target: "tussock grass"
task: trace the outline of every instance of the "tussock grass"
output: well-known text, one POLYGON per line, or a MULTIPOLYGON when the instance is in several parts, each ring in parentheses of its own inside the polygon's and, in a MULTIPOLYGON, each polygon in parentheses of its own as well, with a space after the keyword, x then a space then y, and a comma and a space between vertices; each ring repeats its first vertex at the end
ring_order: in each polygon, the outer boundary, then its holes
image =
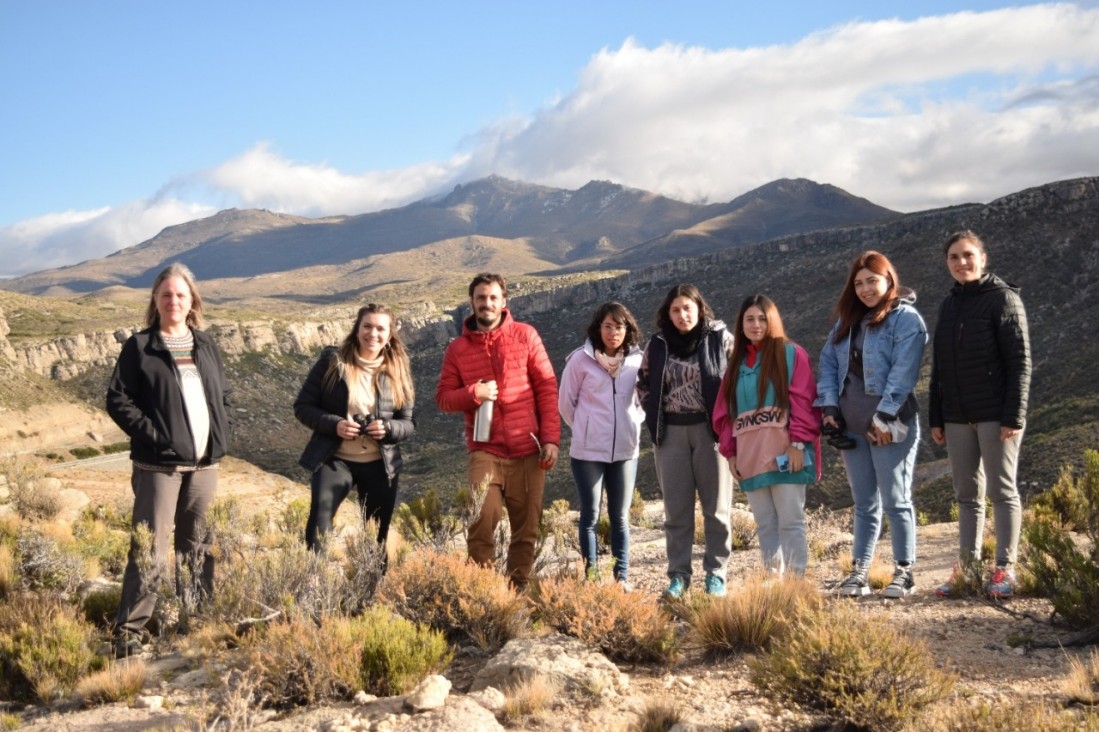
POLYGON ((915 720, 906 728, 906 732, 916 732, 920 730, 940 730, 952 732, 985 732, 989 730, 1011 730, 1015 732, 1099 732, 1099 715, 1085 710, 1065 710, 1047 701, 1031 701, 1009 698, 998 702, 961 700, 934 708, 924 716, 915 720))
POLYGON ((1070 659, 1070 669, 1061 686, 1061 690, 1072 703, 1099 708, 1099 649, 1093 648, 1088 656, 1084 659, 1074 657, 1070 659))
POLYGON ((537 581, 532 586, 531 598, 535 618, 544 624, 600 650, 611 659, 625 662, 666 663, 674 659, 679 651, 673 624, 657 603, 643 593, 625 593, 617 583, 588 582, 572 577, 559 577, 537 581))
POLYGON ((685 720, 685 716, 673 698, 667 695, 662 695, 648 700, 642 710, 636 722, 630 726, 630 732, 667 732, 681 725, 685 720))
POLYGON ((82 678, 76 685, 76 694, 86 706, 93 706, 121 701, 132 701, 142 689, 147 679, 147 669, 144 661, 136 657, 124 661, 112 663, 105 668, 82 678))
POLYGON ((13 591, 17 585, 18 578, 16 574, 15 559, 13 548, 8 543, 0 543, 0 600, 7 598, 13 591))
POLYGON ((404 617, 440 630, 453 640, 469 639, 484 651, 498 650, 509 640, 523 634, 529 628, 529 609, 527 601, 513 592, 504 577, 493 569, 476 566, 459 555, 423 550, 412 554, 396 567, 391 568, 379 593, 379 600, 404 617))
POLYGON ((946 697, 954 687, 954 678, 938 670, 926 646, 907 637, 885 618, 864 615, 858 607, 849 603, 833 603, 817 611, 806 615, 796 627, 774 642, 769 652, 749 663, 751 681, 764 695, 818 710, 845 724, 877 730, 898 729, 930 705, 946 697))
POLYGON ((543 715, 560 691, 559 685, 545 675, 538 674, 518 682, 504 690, 506 699, 503 710, 504 721, 510 724, 515 725, 525 720, 543 715))
POLYGON ((747 651, 764 650, 790 630, 804 614, 819 610, 822 603, 821 596, 815 587, 805 580, 791 577, 781 581, 775 581, 766 575, 756 575, 748 579, 742 587, 736 589, 725 598, 707 599, 699 603, 690 618, 692 641, 702 648, 712 657, 728 656, 747 651))

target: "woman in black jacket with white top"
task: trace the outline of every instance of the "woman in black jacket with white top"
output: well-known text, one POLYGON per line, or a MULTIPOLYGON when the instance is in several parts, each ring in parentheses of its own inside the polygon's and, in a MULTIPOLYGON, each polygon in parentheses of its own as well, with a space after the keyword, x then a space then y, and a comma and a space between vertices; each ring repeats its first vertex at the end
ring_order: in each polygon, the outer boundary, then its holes
POLYGON ((294 403, 295 417, 314 432, 298 462, 311 473, 311 504, 306 530, 306 544, 315 551, 322 548, 323 536, 331 530, 334 515, 353 487, 357 490, 362 519, 378 521, 378 542, 384 544, 395 504, 402 461, 399 443, 414 435, 414 389, 408 355, 398 335, 395 318, 387 306, 371 303, 359 309, 354 326, 338 348, 326 348, 308 375, 294 403))
POLYGON ((177 589, 186 602, 193 603, 212 592, 213 576, 212 538, 206 524, 206 513, 217 488, 218 462, 226 453, 230 435, 229 392, 218 347, 203 330, 203 303, 190 270, 177 262, 160 272, 154 282, 146 316, 147 328, 131 336, 122 347, 107 391, 106 404, 109 415, 131 439, 132 487, 134 494, 133 529, 144 526, 151 532, 156 563, 151 571, 142 572, 138 565, 139 546, 132 540, 115 624, 117 656, 126 656, 141 650, 146 625, 155 608, 157 596, 153 589, 168 559, 168 539, 174 530, 174 549, 194 581, 189 583, 177 576, 177 589))
MULTIPOLYGON (((1017 289, 987 271, 987 253, 979 236, 968 230, 952 235, 944 245, 948 268, 956 283, 939 310, 933 343, 934 351, 929 391, 930 410, 929 421, 934 442, 947 446, 959 510, 960 560, 966 563, 979 559, 984 518, 986 489, 993 506, 996 534, 996 566, 986 590, 995 597, 1011 597, 1015 583, 1014 571, 1021 524, 1021 505, 1016 483, 1018 455, 1025 424, 1031 372, 1031 360, 1026 314, 1017 289)), ((949 596, 959 584, 957 575, 936 590, 939 596, 949 596)))

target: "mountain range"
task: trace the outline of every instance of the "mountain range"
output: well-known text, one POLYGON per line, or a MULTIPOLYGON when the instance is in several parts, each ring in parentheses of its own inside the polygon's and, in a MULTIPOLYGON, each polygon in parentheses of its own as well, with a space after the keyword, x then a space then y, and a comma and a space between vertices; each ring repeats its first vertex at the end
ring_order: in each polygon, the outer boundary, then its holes
POLYGON ((832 186, 801 179, 775 181, 723 204, 693 204, 603 181, 593 181, 576 190, 549 188, 494 176, 455 187, 448 195, 376 213, 313 219, 259 210, 225 210, 213 216, 167 228, 149 240, 103 258, 3 281, 0 287, 23 293, 60 296, 91 292, 111 286, 145 289, 159 270, 170 261, 185 262, 203 283, 204 294, 211 299, 285 298, 323 303, 355 299, 361 292, 427 279, 430 290, 439 291, 477 271, 494 268, 514 276, 641 268, 674 257, 698 255, 796 233, 883 220, 897 214, 832 186))

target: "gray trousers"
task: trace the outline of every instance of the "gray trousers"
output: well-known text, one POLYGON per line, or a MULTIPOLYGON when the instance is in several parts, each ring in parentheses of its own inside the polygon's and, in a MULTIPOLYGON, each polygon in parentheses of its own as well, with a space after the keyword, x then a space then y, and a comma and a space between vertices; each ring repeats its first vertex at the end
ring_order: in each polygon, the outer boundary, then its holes
MULTIPOLYGON (((212 591, 214 561, 210 552, 212 540, 206 524, 206 514, 216 491, 218 473, 216 469, 168 473, 142 469, 134 466, 131 482, 135 498, 132 525, 134 529, 144 524, 152 534, 155 556, 154 566, 142 569, 137 542, 132 540, 124 576, 116 626, 117 630, 140 633, 152 615, 157 601, 156 588, 167 565, 169 537, 175 529, 174 544, 176 559, 197 576, 192 578, 203 593, 212 591)), ((177 591, 186 603, 191 588, 182 586, 180 569, 177 565, 177 591)))
POLYGON ((764 566, 766 570, 781 576, 787 571, 796 576, 804 576, 807 564, 807 544, 804 506, 805 502, 806 486, 797 484, 774 484, 745 492, 755 521, 764 566))
POLYGON ((688 425, 667 425, 663 444, 654 448, 657 477, 663 495, 666 547, 669 578, 680 576, 689 582, 692 574, 691 562, 694 533, 695 499, 696 491, 702 507, 705 542, 703 568, 707 574, 714 574, 725 580, 727 564, 731 553, 730 517, 732 498, 732 477, 726 460, 721 456, 707 424, 688 425))
POLYGON ((1019 432, 1006 442, 1000 442, 1000 424, 996 422, 982 422, 974 424, 947 423, 944 429, 949 458, 952 470, 955 495, 959 508, 959 552, 963 559, 980 558, 985 516, 985 495, 993 505, 996 540, 996 565, 1009 568, 1016 562, 1021 524, 1021 504, 1016 482, 1018 458, 1023 432, 1019 432))

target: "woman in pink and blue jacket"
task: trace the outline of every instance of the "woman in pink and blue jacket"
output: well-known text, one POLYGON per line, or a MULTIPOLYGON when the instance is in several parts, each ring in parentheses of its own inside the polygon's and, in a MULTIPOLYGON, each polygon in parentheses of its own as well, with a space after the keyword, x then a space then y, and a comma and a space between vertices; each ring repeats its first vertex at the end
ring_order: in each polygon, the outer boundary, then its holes
POLYGON ((818 396, 810 361, 805 349, 787 339, 777 307, 767 296, 756 294, 744 300, 737 317, 735 343, 714 412, 713 425, 719 436, 719 449, 748 499, 755 521, 765 568, 781 576, 785 571, 803 576, 808 561, 804 510, 806 486, 820 478, 820 411, 812 405, 818 396))
POLYGON ((614 579, 628 591, 629 512, 637 470, 640 431, 644 416, 635 388, 638 370, 642 359, 639 328, 630 311, 618 302, 607 302, 597 309, 587 330, 587 342, 568 356, 559 386, 559 411, 571 429, 570 462, 580 501, 579 541, 587 578, 598 579, 595 529, 599 513, 602 489, 606 490, 609 516, 614 579))

